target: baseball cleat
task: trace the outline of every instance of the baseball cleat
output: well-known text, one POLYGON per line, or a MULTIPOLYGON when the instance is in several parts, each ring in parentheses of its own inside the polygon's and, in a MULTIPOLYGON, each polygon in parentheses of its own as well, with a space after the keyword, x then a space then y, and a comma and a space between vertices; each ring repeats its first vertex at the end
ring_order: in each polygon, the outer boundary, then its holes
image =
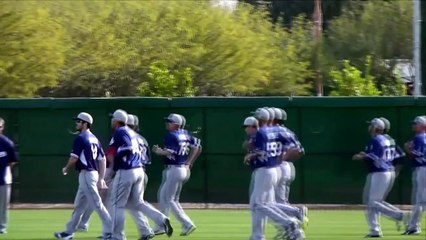
POLYGON ((170 223, 170 221, 167 217, 164 221, 163 226, 164 224, 164 230, 167 236, 170 237, 171 237, 173 233, 173 229, 170 223))
POLYGON ((422 232, 416 229, 414 230, 409 230, 405 231, 402 235, 418 235, 422 232))
POLYGON ((0 229, 0 234, 6 234, 7 232, 7 230, 6 229, 2 229, 1 231, 0 229))
POLYGON ((309 223, 308 212, 308 208, 305 206, 304 206, 300 208, 300 215, 299 219, 300 219, 302 225, 301 226, 303 230, 306 230, 307 226, 308 228, 309 223))
POLYGON ((189 235, 196 230, 196 226, 192 225, 187 228, 184 228, 181 234, 179 235, 182 236, 187 236, 189 235))
POLYGON ((155 235, 162 235, 166 233, 164 229, 156 229, 154 232, 155 235))
POLYGON ((288 234, 287 239, 288 240, 303 240, 305 239, 305 235, 303 230, 301 229, 295 229, 290 233, 288 234))
POLYGON ((383 236, 381 234, 375 233, 369 233, 371 234, 367 234, 364 238, 380 238, 383 236))
POLYGON ((143 236, 138 240, 147 240, 151 239, 155 237, 155 234, 150 234, 148 235, 143 236))
POLYGON ((55 232, 54 235, 57 239, 70 240, 72 240, 74 236, 74 234, 69 234, 65 232, 55 232))

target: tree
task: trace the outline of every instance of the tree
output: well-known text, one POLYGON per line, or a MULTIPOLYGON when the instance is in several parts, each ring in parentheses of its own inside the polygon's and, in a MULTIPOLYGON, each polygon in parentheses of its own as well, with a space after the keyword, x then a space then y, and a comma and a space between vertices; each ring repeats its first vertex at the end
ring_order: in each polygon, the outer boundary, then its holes
POLYGON ((362 67, 364 60, 367 55, 371 55, 372 59, 371 74, 375 76, 375 83, 377 88, 387 94, 391 94, 400 95, 400 90, 390 91, 389 89, 398 89, 401 84, 400 80, 394 73, 395 65, 399 59, 412 59, 412 18, 413 14, 412 3, 409 1, 354 1, 344 9, 342 15, 332 21, 326 35, 324 52, 331 59, 330 62, 335 62, 344 59, 348 59, 358 70, 362 67))
POLYGON ((32 2, 14 2, 2 1, 0 4, 0 28, 1 32, 0 43, 0 97, 32 97, 40 87, 53 86, 57 84, 59 70, 64 61, 64 50, 63 42, 64 32, 60 24, 58 24, 42 6, 32 2))
POLYGON ((362 76, 362 71, 358 70, 356 67, 352 66, 349 60, 343 60, 343 69, 339 70, 334 70, 330 71, 330 76, 333 82, 335 88, 331 93, 332 96, 381 96, 381 91, 376 88, 374 81, 374 77, 370 73, 372 61, 370 56, 366 58, 365 67, 365 77, 362 76))

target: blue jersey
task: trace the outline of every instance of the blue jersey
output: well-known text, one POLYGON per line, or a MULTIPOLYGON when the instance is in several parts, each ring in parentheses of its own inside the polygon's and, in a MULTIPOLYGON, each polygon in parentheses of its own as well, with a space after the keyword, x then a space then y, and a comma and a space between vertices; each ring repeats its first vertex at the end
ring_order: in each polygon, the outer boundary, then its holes
POLYGON ((257 155, 255 168, 266 167, 272 167, 277 166, 280 162, 279 160, 283 152, 283 146, 289 143, 282 133, 278 132, 276 127, 263 126, 259 128, 259 129, 256 133, 254 145, 255 149, 259 156, 257 155))
POLYGON ((147 165, 151 164, 151 155, 148 143, 146 139, 142 136, 139 134, 137 134, 138 139, 139 149, 141 152, 141 160, 143 165, 147 165))
POLYGON ((200 147, 200 140, 196 138, 191 135, 184 129, 179 129, 174 131, 168 132, 165 137, 165 150, 171 154, 165 158, 164 163, 167 165, 181 165, 187 162, 190 151, 190 149, 196 147, 200 147))
POLYGON ((420 134, 416 134, 415 138, 413 140, 413 149, 411 153, 414 157, 413 161, 412 162, 412 166, 413 168, 426 166, 426 133, 418 133, 420 134))
POLYGON ((289 129, 283 126, 275 126, 276 130, 276 131, 280 132, 287 142, 288 143, 283 146, 283 153, 290 149, 297 149, 300 151, 298 152, 304 153, 304 149, 297 137, 296 134, 289 129))
POLYGON ((139 135, 127 126, 124 126, 117 128, 113 135, 112 139, 110 143, 110 147, 116 148, 116 152, 114 157, 114 161, 113 168, 115 171, 121 169, 126 170, 135 168, 142 167, 143 158, 138 139, 139 139, 139 135))
POLYGON ((78 159, 75 166, 77 171, 85 170, 90 171, 97 171, 97 160, 104 159, 105 155, 103 150, 101 144, 94 134, 87 130, 80 133, 74 141, 73 147, 70 155, 78 159))
POLYGON ((383 135, 377 135, 370 140, 370 142, 366 148, 366 155, 365 159, 368 166, 368 172, 383 172, 390 171, 394 169, 392 162, 398 156, 396 152, 396 148, 394 144, 388 138, 383 135))
POLYGON ((14 148, 14 144, 10 139, 3 135, 0 135, 0 185, 11 184, 12 182, 12 177, 10 168, 10 164, 14 162, 17 162, 17 155, 14 148))

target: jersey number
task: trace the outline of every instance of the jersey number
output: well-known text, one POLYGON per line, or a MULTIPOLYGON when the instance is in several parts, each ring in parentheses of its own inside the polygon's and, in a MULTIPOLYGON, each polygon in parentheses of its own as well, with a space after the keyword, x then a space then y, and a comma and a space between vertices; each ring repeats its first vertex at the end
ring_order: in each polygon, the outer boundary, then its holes
POLYGON ((395 153, 395 149, 391 148, 386 148, 384 151, 384 160, 388 161, 392 161, 394 158, 395 153))
POLYGON ((179 146, 180 146, 179 150, 178 155, 184 156, 189 154, 189 149, 190 151, 189 145, 191 145, 187 142, 179 142, 179 146))
POLYGON ((91 149, 93 158, 93 160, 96 160, 98 156, 98 146, 96 144, 92 143, 91 145, 91 149))
POLYGON ((267 145, 267 156, 270 157, 276 157, 281 155, 282 153, 282 143, 280 142, 268 142, 267 145))

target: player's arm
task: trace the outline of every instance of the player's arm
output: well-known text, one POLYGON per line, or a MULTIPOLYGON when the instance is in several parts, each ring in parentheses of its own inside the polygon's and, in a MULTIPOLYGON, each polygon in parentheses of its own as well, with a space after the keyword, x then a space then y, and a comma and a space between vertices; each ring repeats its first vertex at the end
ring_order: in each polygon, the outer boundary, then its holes
POLYGON ((414 159, 416 158, 420 158, 424 157, 424 153, 423 155, 424 150, 424 146, 423 139, 416 136, 412 143, 408 146, 407 147, 408 150, 411 150, 407 153, 414 159))
POLYGON ((376 161, 380 159, 379 155, 383 155, 381 154, 377 154, 378 151, 380 151, 380 145, 381 145, 379 141, 375 139, 372 139, 369 145, 366 149, 367 149, 365 152, 361 151, 360 153, 356 154, 355 154, 353 159, 356 160, 376 161))
POLYGON ((69 159, 65 167, 63 167, 62 171, 63 175, 67 175, 68 172, 71 167, 75 165, 79 158, 83 150, 83 142, 82 138, 78 137, 74 140, 72 151, 71 151, 69 159))
POLYGON ((304 154, 304 149, 300 143, 295 135, 288 133, 281 133, 280 135, 280 139, 282 146, 286 145, 290 146, 288 150, 284 152, 281 156, 281 161, 295 161, 300 159, 304 154))
POLYGON ((18 159, 14 144, 13 142, 7 142, 6 145, 7 146, 6 149, 8 156, 8 164, 11 168, 12 167, 18 162, 18 159))
POLYGON ((156 155, 161 156, 167 157, 171 155, 171 154, 175 152, 170 148, 168 148, 168 146, 172 146, 175 141, 176 143, 176 141, 175 137, 171 134, 168 133, 165 138, 165 148, 161 148, 157 145, 154 145, 152 149, 152 150, 156 155))
POLYGON ((262 134, 263 133, 257 132, 253 140, 254 151, 250 153, 247 153, 244 158, 244 163, 248 163, 251 161, 252 161, 261 156, 265 156, 266 154, 267 153, 263 150, 264 148, 263 144, 267 142, 267 141, 262 134))
POLYGON ((106 161, 105 154, 101 146, 99 149, 99 154, 97 159, 98 163, 98 170, 99 174, 98 183, 98 188, 101 189, 107 189, 107 187, 105 181, 104 182, 106 171, 106 161))
POLYGON ((194 165, 193 164, 195 161, 200 155, 202 151, 201 140, 197 138, 193 137, 192 136, 191 149, 190 154, 186 163, 190 168, 194 165))

